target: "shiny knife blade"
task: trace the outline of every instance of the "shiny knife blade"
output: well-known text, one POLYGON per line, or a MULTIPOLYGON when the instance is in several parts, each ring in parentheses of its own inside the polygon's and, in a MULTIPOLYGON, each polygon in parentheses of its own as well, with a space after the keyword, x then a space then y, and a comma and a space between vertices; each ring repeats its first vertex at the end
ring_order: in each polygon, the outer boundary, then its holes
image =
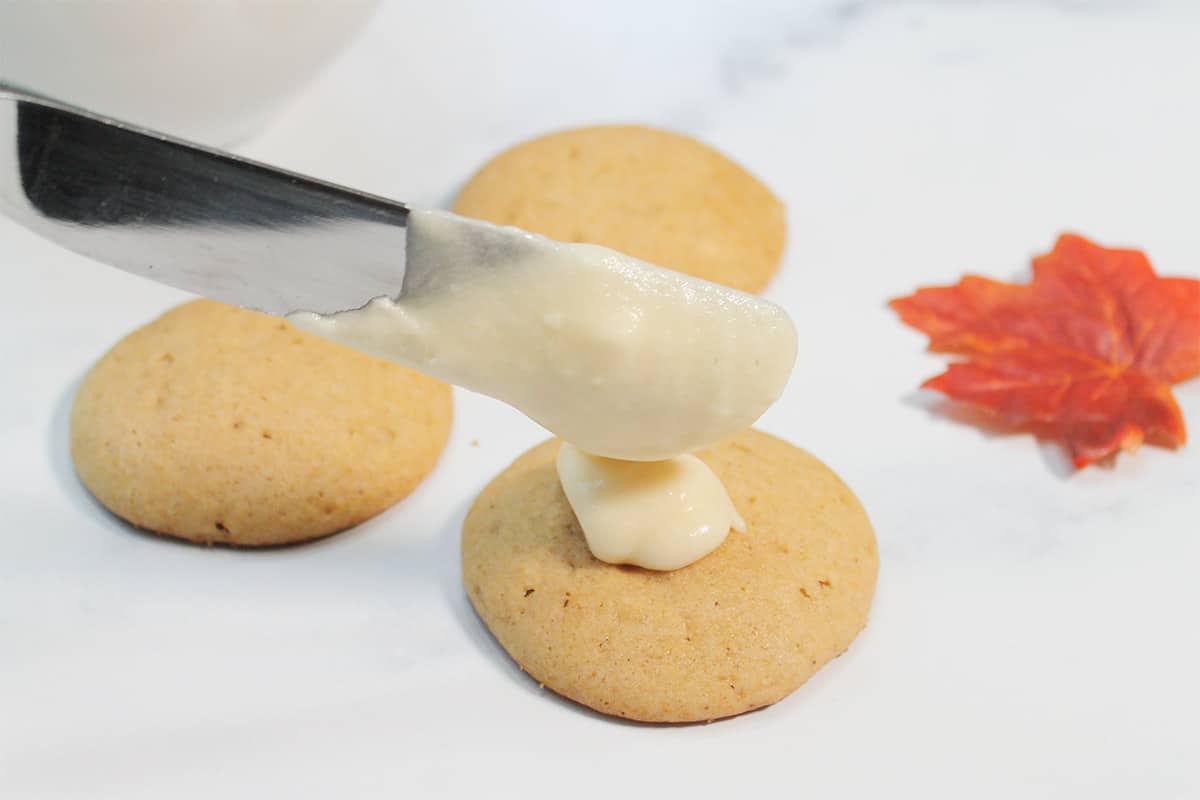
POLYGON ((9 90, 0 92, 0 210, 30 229, 82 255, 184 290, 282 316, 300 309, 325 314, 361 307, 378 296, 399 297, 405 282, 408 208, 403 204, 306 177, 130 125, 60 103, 9 90))

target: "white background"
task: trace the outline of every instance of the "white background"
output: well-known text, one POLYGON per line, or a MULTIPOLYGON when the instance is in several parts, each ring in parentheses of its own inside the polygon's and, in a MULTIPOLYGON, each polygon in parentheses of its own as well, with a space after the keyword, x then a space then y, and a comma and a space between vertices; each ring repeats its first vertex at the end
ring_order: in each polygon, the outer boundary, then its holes
MULTIPOLYGON (((0 357, 5 384, 0 410, 0 796, 108 798, 442 796, 588 797, 660 788, 676 796, 1197 797, 1200 441, 1176 453, 1151 448, 1072 475, 1058 451, 1022 435, 990 434, 932 411, 938 402, 914 390, 944 363, 884 307, 887 298, 971 272, 1018 279, 1063 229, 1146 250, 1162 274, 1200 275, 1200 10, 1190 2, 645 4, 623 0, 599 4, 386 2, 361 39, 243 153, 417 204, 444 204, 473 169, 500 148, 548 129, 597 122, 642 122, 682 129, 719 147, 763 178, 788 204, 791 243, 768 296, 788 307, 800 328, 801 354, 787 393, 760 424, 826 459, 860 495, 877 529, 883 566, 871 623, 849 652, 776 707, 708 726, 656 727, 610 721, 541 691, 506 658, 472 613, 458 582, 457 529, 475 492, 543 432, 512 409, 458 391, 454 435, 434 475, 409 499, 362 527, 311 546, 257 553, 185 546, 133 532, 104 513, 76 482, 65 446, 71 392, 90 364, 121 336, 183 298, 181 294, 84 261, 0 220, 0 357)), ((1200 382, 1175 391, 1195 435, 1200 436, 1200 382)))

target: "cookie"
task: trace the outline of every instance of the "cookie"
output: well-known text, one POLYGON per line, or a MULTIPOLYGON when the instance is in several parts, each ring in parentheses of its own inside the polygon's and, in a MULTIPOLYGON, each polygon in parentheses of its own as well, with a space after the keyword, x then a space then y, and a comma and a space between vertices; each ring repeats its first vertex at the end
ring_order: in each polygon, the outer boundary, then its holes
POLYGON ((704 721, 738 714, 779 701, 846 648, 865 624, 876 581, 878 558, 873 530, 857 498, 833 472, 810 454, 768 434, 750 430, 697 453, 720 477, 747 524, 746 532, 731 531, 723 544, 703 559, 676 571, 662 573, 595 560, 559 485, 554 462, 559 443, 553 439, 525 453, 483 490, 468 513, 462 533, 463 578, 468 597, 495 638, 528 674, 555 692, 604 713, 651 722, 704 721))
POLYGON ((113 513, 140 528, 196 542, 250 546, 277 545, 319 538, 362 522, 408 494, 434 466, 447 439, 452 417, 451 389, 446 383, 303 332, 281 319, 207 300, 181 305, 121 340, 90 371, 77 391, 70 420, 70 453, 83 484, 113 513))
POLYGON ((779 265, 786 237, 784 207, 771 191, 743 168, 708 146, 681 134, 639 126, 601 126, 562 131, 524 142, 494 157, 467 182, 452 207, 457 213, 505 225, 513 225, 559 240, 599 244, 669 268, 749 292, 763 290, 779 265))

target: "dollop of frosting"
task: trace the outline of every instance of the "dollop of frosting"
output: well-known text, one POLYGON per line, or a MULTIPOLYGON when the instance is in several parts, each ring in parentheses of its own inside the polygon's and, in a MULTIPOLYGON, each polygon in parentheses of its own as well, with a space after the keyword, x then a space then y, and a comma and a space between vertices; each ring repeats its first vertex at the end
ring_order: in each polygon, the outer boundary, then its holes
POLYGON ((409 218, 408 272, 400 299, 380 298, 360 309, 324 316, 304 312, 289 316, 297 326, 511 404, 562 438, 595 455, 632 460, 661 460, 711 444, 751 425, 782 394, 796 355, 796 333, 787 312, 767 300, 665 269, 595 245, 568 244, 439 212, 414 210, 409 218))
POLYGON ((596 558, 612 564, 631 564, 654 570, 674 570, 699 560, 722 543, 731 529, 745 531, 745 524, 719 479, 703 461, 690 454, 657 461, 639 462, 592 456, 567 443, 562 443, 557 458, 557 471, 565 494, 583 530, 589 548, 596 558))
POLYGON ((602 247, 566 243, 441 212, 412 210, 409 216, 405 289, 398 299, 379 298, 358 309, 325 316, 302 312, 289 317, 299 327, 509 403, 565 440, 556 463, 561 483, 596 558, 663 571, 684 567, 715 549, 733 529, 745 527, 720 481, 702 460, 685 454, 729 436, 752 424, 781 395, 795 359, 797 344, 794 324, 783 309, 765 299, 668 270, 602 247))

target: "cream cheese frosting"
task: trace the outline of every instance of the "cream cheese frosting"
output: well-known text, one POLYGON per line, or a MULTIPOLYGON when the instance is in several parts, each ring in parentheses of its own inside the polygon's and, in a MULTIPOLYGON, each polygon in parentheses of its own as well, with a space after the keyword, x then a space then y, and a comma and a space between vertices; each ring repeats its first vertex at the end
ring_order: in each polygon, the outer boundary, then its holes
POLYGON ((568 443, 562 443, 557 458, 557 470, 567 499, 575 513, 593 556, 608 563, 636 565, 655 570, 674 570, 698 560, 721 544, 731 529, 745 531, 745 524, 718 478, 704 462, 690 454, 652 462, 625 461, 589 455, 568 443))
POLYGON ((442 212, 413 210, 409 217, 408 270, 413 279, 398 299, 378 298, 362 308, 326 316, 300 312, 289 317, 299 327, 509 403, 565 440, 558 473, 597 558, 671 570, 704 556, 741 520, 720 483, 703 462, 685 454, 749 427, 782 393, 796 356, 796 329, 784 309, 762 298, 668 270, 596 245, 563 243, 442 212))

